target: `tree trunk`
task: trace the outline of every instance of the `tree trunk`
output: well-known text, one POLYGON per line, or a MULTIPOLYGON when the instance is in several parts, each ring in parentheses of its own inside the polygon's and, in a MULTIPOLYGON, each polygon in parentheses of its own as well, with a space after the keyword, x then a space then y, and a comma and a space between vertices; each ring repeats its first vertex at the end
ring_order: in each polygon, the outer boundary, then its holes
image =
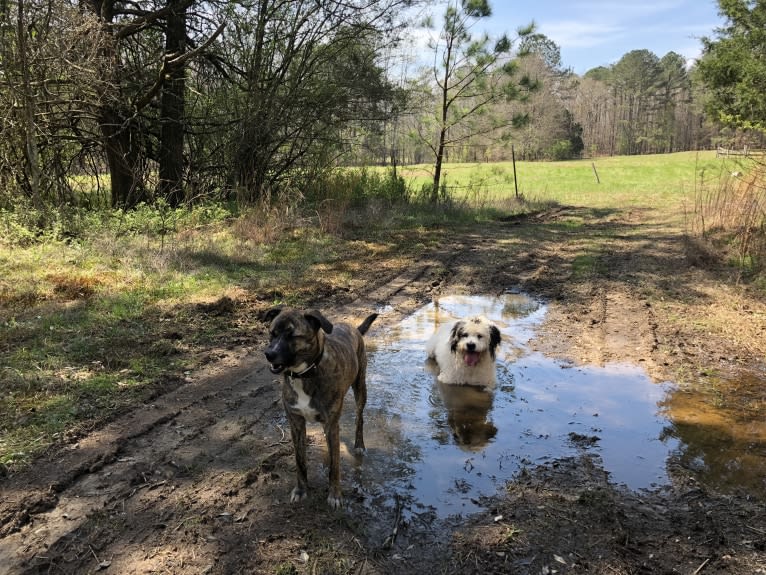
POLYGON ((108 80, 104 82, 104 91, 98 120, 111 180, 111 207, 131 208, 147 199, 143 182, 144 162, 138 120, 130 109, 124 109, 125 101, 120 89, 120 65, 114 35, 113 21, 115 0, 89 0, 87 4, 100 21, 107 40, 102 43, 102 56, 106 65, 105 74, 108 80))
POLYGON ((20 61, 20 66, 22 73, 24 112, 25 152, 27 167, 25 171, 33 203, 38 208, 42 206, 40 186, 41 174, 39 159, 39 150, 37 142, 35 123, 35 113, 36 107, 35 96, 32 92, 32 88, 27 57, 27 45, 26 40, 28 32, 25 17, 25 4, 23 0, 19 0, 18 5, 17 38, 20 61))
POLYGON ((441 88, 442 93, 440 130, 438 143, 436 151, 435 165, 432 195, 431 199, 432 203, 437 203, 439 195, 439 190, 441 183, 441 176, 447 131, 447 124, 449 109, 449 89, 450 67, 452 52, 452 46, 451 41, 448 41, 446 49, 444 78, 441 88))
POLYGON ((444 145, 445 139, 446 129, 441 128, 439 142, 436 155, 432 195, 431 200, 434 204, 438 201, 441 176, 445 143, 444 145))
POLYGON ((168 67, 166 78, 163 87, 161 102, 161 117, 159 163, 159 197, 165 198, 171 207, 177 207, 184 201, 185 197, 182 183, 184 166, 183 150, 184 142, 185 84, 185 63, 173 64, 172 60, 178 57, 185 52, 186 29, 186 9, 182 8, 170 12, 167 18, 166 49, 166 63, 168 67))
POLYGON ((121 114, 112 107, 108 106, 102 109, 101 118, 101 131, 104 138, 105 148, 111 181, 111 201, 112 207, 130 208, 147 199, 142 177, 143 170, 137 131, 130 120, 122 121, 121 114))

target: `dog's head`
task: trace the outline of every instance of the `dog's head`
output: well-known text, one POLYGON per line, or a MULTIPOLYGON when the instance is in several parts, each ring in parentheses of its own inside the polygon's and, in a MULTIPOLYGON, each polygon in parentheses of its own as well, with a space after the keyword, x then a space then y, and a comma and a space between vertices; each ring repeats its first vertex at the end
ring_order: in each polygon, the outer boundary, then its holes
POLYGON ((465 364, 470 367, 474 367, 480 363, 483 354, 488 354, 494 361, 496 350, 501 341, 501 335, 499 329, 484 316, 476 316, 457 321, 450 332, 450 347, 453 353, 461 355, 465 364))
POLYGON ((276 307, 267 311, 264 316, 264 320, 270 323, 269 332, 269 343, 265 351, 266 358, 269 363, 272 373, 279 374, 286 370, 298 373, 305 371, 318 361, 322 354, 324 346, 324 333, 332 333, 333 325, 318 310, 310 310, 302 311, 280 307, 276 307))

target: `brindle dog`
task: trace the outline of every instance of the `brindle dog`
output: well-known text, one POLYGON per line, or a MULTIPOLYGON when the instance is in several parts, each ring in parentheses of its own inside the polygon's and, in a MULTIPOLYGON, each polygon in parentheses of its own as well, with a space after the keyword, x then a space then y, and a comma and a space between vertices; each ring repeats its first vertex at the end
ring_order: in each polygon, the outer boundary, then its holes
POLYGON ((344 323, 331 324, 318 310, 301 311, 277 306, 267 311, 264 317, 270 324, 270 340, 265 352, 272 373, 283 374, 282 399, 290 426, 297 468, 297 483, 291 494, 291 502, 301 501, 307 494, 306 439, 306 421, 323 423, 330 460, 328 505, 334 509, 343 506, 340 484, 340 449, 339 424, 344 398, 349 387, 353 388, 356 407, 355 451, 358 455, 364 452, 363 425, 363 410, 366 403, 366 371, 367 361, 363 337, 378 314, 371 314, 356 328, 344 323))

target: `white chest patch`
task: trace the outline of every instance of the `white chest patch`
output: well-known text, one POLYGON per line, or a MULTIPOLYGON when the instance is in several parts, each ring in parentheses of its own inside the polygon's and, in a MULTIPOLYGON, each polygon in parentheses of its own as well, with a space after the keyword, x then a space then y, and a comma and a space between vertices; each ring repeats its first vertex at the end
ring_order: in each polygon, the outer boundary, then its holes
POLYGON ((310 406, 310 396, 304 391, 302 379, 298 378, 290 378, 290 384, 297 396, 296 400, 291 406, 291 410, 300 414, 308 421, 317 421, 318 411, 310 406))

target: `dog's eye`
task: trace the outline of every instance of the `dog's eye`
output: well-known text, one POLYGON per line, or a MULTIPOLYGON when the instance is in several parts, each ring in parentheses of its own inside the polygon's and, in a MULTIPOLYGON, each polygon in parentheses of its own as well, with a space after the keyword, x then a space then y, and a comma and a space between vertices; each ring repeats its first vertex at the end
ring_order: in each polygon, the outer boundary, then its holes
POLYGON ((477 334, 477 339, 482 339, 483 336, 481 334, 477 334))

